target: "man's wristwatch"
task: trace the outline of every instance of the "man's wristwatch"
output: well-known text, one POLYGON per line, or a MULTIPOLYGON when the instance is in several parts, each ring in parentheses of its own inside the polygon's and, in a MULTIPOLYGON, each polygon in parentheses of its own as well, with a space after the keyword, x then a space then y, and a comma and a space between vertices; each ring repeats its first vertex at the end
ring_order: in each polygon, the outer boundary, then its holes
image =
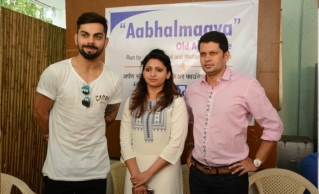
POLYGON ((260 159, 259 158, 255 158, 253 161, 253 165, 257 168, 259 168, 260 167, 262 163, 260 159))

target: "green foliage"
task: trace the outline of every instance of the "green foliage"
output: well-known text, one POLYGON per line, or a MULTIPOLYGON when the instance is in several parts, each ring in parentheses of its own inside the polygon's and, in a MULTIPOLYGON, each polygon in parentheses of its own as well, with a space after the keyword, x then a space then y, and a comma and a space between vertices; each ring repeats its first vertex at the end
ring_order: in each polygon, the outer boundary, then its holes
POLYGON ((11 10, 27 15, 41 20, 50 23, 52 23, 52 19, 47 17, 46 18, 45 8, 38 5, 37 5, 29 0, 1 0, 1 6, 2 6, 11 10))

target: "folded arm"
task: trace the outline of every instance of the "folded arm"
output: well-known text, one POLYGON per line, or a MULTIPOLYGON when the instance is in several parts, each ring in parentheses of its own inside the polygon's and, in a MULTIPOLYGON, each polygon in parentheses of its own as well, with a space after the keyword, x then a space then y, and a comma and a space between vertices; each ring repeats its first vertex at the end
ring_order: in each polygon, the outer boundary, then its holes
POLYGON ((120 105, 120 103, 115 103, 117 104, 108 104, 105 110, 105 118, 106 126, 110 125, 115 119, 117 115, 120 105))
POLYGON ((44 134, 46 138, 47 139, 48 139, 49 131, 49 119, 50 111, 55 101, 39 93, 36 93, 34 104, 34 108, 33 110, 35 118, 37 122, 44 134))

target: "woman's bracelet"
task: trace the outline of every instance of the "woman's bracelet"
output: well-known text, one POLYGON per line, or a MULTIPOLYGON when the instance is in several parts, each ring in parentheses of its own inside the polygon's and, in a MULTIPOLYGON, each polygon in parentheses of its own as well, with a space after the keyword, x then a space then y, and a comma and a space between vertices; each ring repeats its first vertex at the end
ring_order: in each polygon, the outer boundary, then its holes
POLYGON ((187 143, 185 146, 185 147, 190 146, 194 146, 194 143, 187 143))

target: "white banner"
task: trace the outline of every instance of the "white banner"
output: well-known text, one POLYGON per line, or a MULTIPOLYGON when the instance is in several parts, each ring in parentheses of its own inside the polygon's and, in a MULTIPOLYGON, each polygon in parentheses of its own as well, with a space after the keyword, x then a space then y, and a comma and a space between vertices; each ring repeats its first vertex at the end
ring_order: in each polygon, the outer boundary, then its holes
MULTIPOLYGON (((106 8, 106 17, 109 23, 108 35, 109 39, 109 43, 107 47, 105 59, 107 64, 123 78, 124 89, 123 102, 127 99, 132 92, 140 76, 141 71, 140 62, 152 49, 159 48, 165 51, 170 57, 173 68, 174 80, 180 92, 183 94, 188 84, 204 74, 201 68, 197 46, 200 36, 209 31, 219 31, 225 33, 228 39, 231 58, 227 65, 236 71, 255 77, 256 73, 257 45, 258 11, 258 0, 237 0, 235 1, 223 1, 170 4, 106 8)), ((122 106, 117 116, 117 120, 121 120, 122 110, 122 106)))

